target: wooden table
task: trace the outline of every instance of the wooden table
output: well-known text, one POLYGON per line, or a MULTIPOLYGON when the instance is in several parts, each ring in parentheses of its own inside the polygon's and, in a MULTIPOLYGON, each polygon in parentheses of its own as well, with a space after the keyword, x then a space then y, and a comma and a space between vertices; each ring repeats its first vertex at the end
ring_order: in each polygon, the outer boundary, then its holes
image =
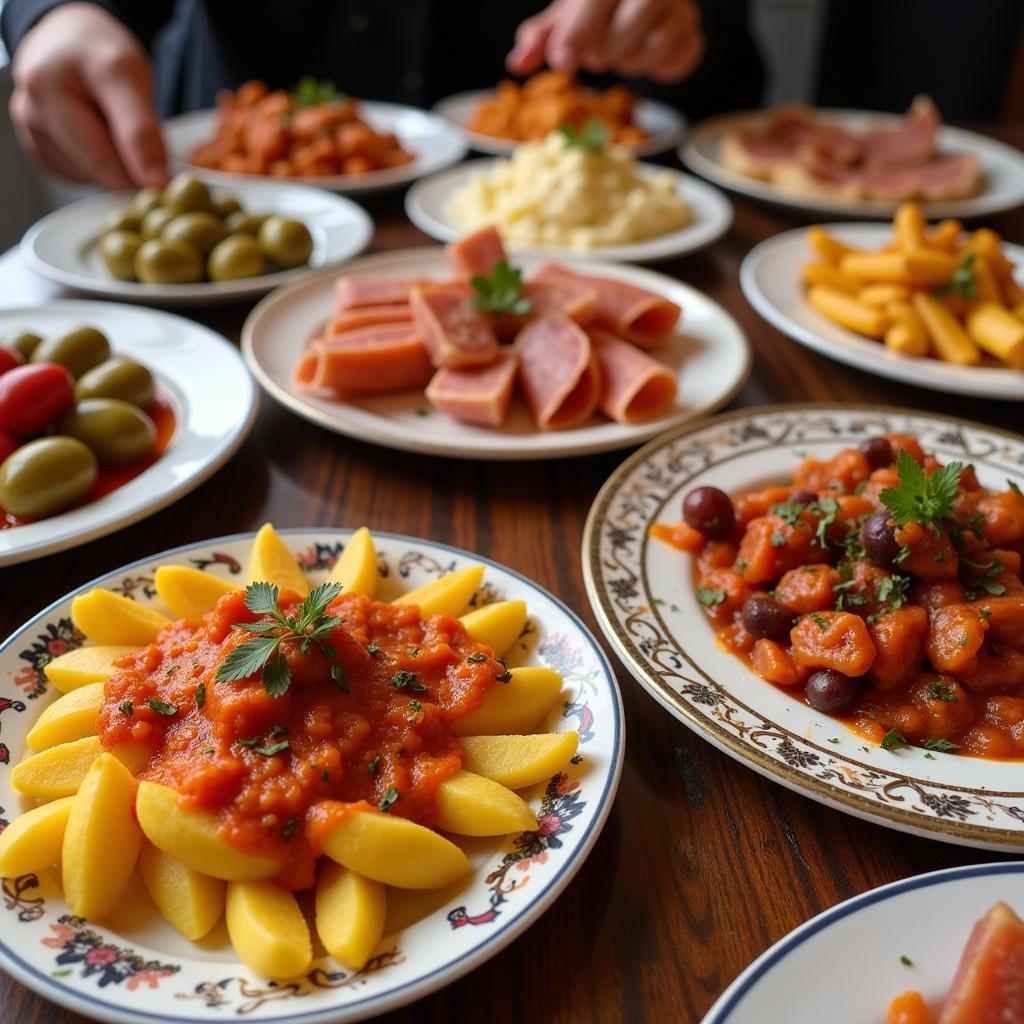
MULTIPOLYGON (((837 813, 770 782, 716 750, 657 706, 614 659, 626 709, 628 744, 621 786, 607 825, 589 860, 539 925, 464 980, 383 1020, 445 1022, 484 1017, 492 1024, 522 1020, 554 1022, 697 1022, 736 974, 772 943, 819 911, 877 885, 933 869, 994 859, 993 855, 911 837, 837 813)), ((169 508, 111 537, 1 572, 0 635, 5 635, 56 598, 101 573, 172 546, 256 528, 269 519, 280 527, 359 526, 426 537, 488 555, 521 571, 567 601, 600 637, 584 592, 578 554, 583 525, 592 499, 624 454, 525 464, 472 463, 405 454, 336 436, 297 418, 264 395, 255 429, 237 456, 214 478, 169 508)), ((728 236, 710 250, 659 268, 710 294, 738 319, 755 349, 753 373, 732 406, 813 400, 875 402, 942 411, 1006 428, 1022 428, 1021 405, 946 396, 869 376, 807 351, 766 325, 743 300, 738 281, 739 264, 751 246, 795 223, 775 211, 736 198, 736 221, 728 236)), ((62 1024, 80 1020, 0 975, 0 1021, 62 1024)), ((0 259, 0 305, 23 305, 61 294, 32 276, 14 252, 0 259)), ((394 249, 430 241, 404 219, 400 197, 389 197, 369 207, 377 223, 376 250, 394 249)), ((237 340, 246 309, 199 313, 197 317, 237 340)), ((1012 241, 1024 241, 1024 210, 991 223, 1012 241)), ((1009 142, 1024 143, 1023 129, 1002 133, 1009 142)))

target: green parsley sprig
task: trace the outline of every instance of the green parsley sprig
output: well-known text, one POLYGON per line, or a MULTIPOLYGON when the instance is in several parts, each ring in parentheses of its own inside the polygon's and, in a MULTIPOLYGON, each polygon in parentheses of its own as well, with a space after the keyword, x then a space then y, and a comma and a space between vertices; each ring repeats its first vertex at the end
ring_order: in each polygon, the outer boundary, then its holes
POLYGON ((340 103, 346 100, 347 95, 336 90, 335 83, 331 80, 319 80, 312 76, 307 75, 300 79, 292 91, 291 95, 294 105, 298 109, 329 103, 340 103))
POLYGON ((962 258, 960 263, 952 273, 949 284, 939 287, 932 292, 933 296, 940 299, 948 295, 952 295, 966 299, 975 299, 978 295, 978 285, 974 271, 977 255, 973 252, 966 252, 962 258))
POLYGON ((921 466, 902 448, 897 459, 898 486, 883 489, 880 494, 880 500, 892 514, 892 519, 898 527, 912 522, 941 529, 946 519, 952 516, 963 464, 959 462, 953 462, 926 475, 921 466))
POLYGON ((506 313, 520 316, 529 313, 533 307, 532 301, 522 295, 522 270, 509 264, 505 259, 495 262, 489 275, 476 275, 471 278, 471 286, 477 294, 472 301, 473 307, 481 311, 499 314, 506 313))
POLYGON ((605 125, 597 120, 591 120, 580 130, 569 124, 563 124, 559 129, 565 141, 566 149, 577 148, 594 153, 601 153, 611 140, 611 134, 605 125))

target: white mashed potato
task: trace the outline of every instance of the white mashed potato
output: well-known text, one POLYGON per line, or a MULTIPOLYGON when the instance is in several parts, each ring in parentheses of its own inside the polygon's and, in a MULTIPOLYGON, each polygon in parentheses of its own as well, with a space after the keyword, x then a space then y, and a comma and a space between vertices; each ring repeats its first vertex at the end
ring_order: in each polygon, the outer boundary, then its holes
POLYGON ((678 192, 678 177, 670 171, 644 176, 632 154, 621 147, 609 146, 602 153, 567 145, 564 136, 556 131, 540 142, 519 144, 509 160, 499 160, 488 175, 478 174, 452 195, 446 211, 462 228, 472 230, 494 223, 507 241, 584 249, 642 241, 677 230, 692 221, 692 210, 678 192))

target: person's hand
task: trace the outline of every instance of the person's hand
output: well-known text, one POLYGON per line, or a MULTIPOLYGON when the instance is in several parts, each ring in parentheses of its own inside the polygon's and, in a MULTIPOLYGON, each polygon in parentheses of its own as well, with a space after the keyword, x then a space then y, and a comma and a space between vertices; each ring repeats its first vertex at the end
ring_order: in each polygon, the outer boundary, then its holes
POLYGON ((514 74, 529 75, 545 64, 556 70, 574 71, 580 68, 597 73, 612 71, 628 77, 647 77, 660 82, 673 82, 690 75, 698 65, 704 53, 704 39, 701 29, 699 12, 692 0, 555 0, 544 11, 522 23, 517 32, 515 45, 507 58, 507 66, 514 74))
POLYGON ((137 39, 109 13, 91 3, 72 3, 50 10, 25 36, 15 54, 12 69, 15 86, 10 105, 11 117, 25 150, 45 169, 73 181, 95 183, 111 189, 162 184, 167 181, 167 156, 152 98, 152 74, 148 58, 137 39))

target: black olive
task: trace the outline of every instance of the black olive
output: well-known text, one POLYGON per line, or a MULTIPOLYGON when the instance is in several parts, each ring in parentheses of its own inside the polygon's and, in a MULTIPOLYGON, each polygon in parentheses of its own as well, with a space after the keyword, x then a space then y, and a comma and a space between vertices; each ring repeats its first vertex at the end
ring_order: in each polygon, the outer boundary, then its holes
POLYGON ((768 639, 785 643, 789 638, 794 616, 787 608, 767 596, 755 595, 748 598, 743 605, 741 615, 744 628, 755 637, 768 639))
POLYGON ((874 470, 892 465, 895 460, 893 448, 889 440, 880 436, 876 436, 867 439, 859 445, 859 449, 866 457, 870 466, 874 470))
POLYGON ((732 502, 727 494, 715 487, 703 486, 690 491, 684 498, 683 507, 683 516, 686 523, 711 538, 722 538, 730 535, 735 521, 735 514, 732 502))
POLYGON ((891 513, 884 507, 875 511, 863 524, 860 535, 861 544, 872 561, 883 567, 889 567, 893 565, 901 549, 895 538, 895 529, 889 522, 891 513))
POLYGON ((852 706, 859 698, 863 685, 861 679, 847 676, 833 669, 823 669, 815 672, 808 678, 805 689, 806 697, 811 706, 821 711, 830 713, 845 710, 852 706))
POLYGON ((788 502, 797 505, 808 505, 818 500, 818 494, 809 490, 803 489, 795 492, 788 497, 788 502))

